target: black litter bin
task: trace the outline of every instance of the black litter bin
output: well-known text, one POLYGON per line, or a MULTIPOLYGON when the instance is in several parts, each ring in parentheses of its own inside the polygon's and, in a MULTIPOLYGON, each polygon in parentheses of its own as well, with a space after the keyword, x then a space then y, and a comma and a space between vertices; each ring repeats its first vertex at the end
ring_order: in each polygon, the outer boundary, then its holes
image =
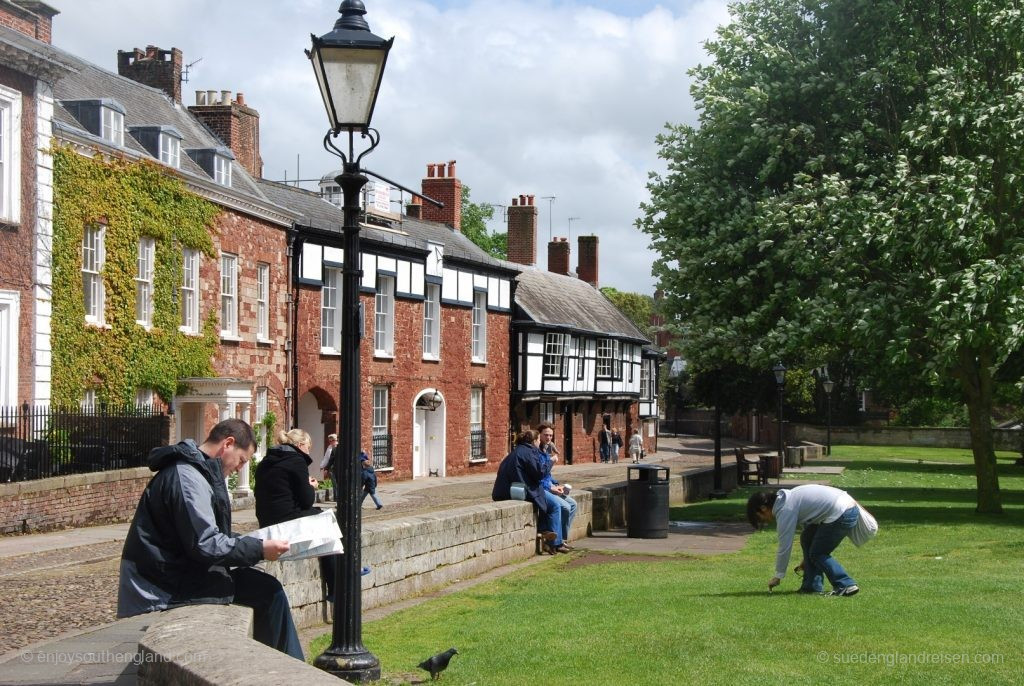
POLYGON ((627 468, 626 514, 627 524, 627 537, 648 539, 667 538, 669 525, 669 467, 654 465, 634 465, 627 468))

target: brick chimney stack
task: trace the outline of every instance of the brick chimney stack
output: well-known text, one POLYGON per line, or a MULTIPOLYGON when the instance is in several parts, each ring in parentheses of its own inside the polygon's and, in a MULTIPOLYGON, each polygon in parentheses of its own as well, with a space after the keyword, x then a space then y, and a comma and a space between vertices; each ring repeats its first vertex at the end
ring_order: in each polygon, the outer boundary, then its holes
POLYGON ((578 246, 579 252, 577 272, 578 278, 591 284, 594 288, 598 288, 598 237, 595 235, 582 235, 578 237, 578 246))
POLYGON ((196 90, 196 104, 187 108, 190 112, 204 123, 229 147, 239 163, 255 178, 262 178, 263 165, 260 150, 259 113, 245 104, 244 94, 240 92, 232 100, 232 92, 228 90, 219 91, 213 90, 206 91, 196 90))
POLYGON ((0 24, 25 35, 48 44, 52 43, 52 18, 60 12, 42 2, 30 0, 12 0, 8 2, 0 3, 0 24))
POLYGON ((462 184, 456 176, 456 161, 452 160, 447 163, 427 164, 427 177, 422 180, 421 186, 423 194, 444 203, 444 208, 439 208, 429 203, 422 204, 421 216, 424 220, 441 222, 452 226, 456 231, 460 231, 461 219, 461 204, 462 184))
POLYGON ((410 201, 406 206, 406 216, 415 219, 420 219, 422 214, 422 202, 420 197, 413 195, 410 201))
POLYGON ((535 195, 519 195, 518 198, 512 198, 512 204, 507 209, 508 228, 507 233, 507 252, 509 261, 525 265, 536 265, 536 253, 538 210, 534 204, 535 195))
POLYGON ((565 275, 569 275, 570 255, 570 245, 565 237, 556 237, 548 243, 548 271, 554 273, 565 275))
POLYGON ((177 103, 181 103, 182 51, 176 47, 166 51, 150 44, 145 51, 136 48, 129 51, 118 51, 118 74, 137 82, 163 91, 177 103))

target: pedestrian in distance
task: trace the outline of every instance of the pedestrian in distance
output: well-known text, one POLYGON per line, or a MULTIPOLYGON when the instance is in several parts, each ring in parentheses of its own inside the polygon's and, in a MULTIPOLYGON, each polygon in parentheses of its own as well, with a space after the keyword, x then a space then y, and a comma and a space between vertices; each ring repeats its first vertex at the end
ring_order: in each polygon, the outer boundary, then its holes
POLYGON ((275 560, 290 549, 287 540, 263 540, 231 533, 231 504, 224 480, 250 460, 255 449, 255 437, 249 424, 237 418, 218 422, 201 445, 189 439, 175 445, 156 448, 149 454, 148 465, 155 474, 143 491, 124 544, 120 565, 117 617, 127 617, 194 604, 236 604, 253 608, 253 638, 302 661, 303 655, 285 592, 276 578, 252 567, 262 560, 275 560))
POLYGON ((319 465, 323 480, 331 479, 332 483, 332 490, 331 499, 337 501, 337 485, 332 477, 332 473, 333 463, 332 459, 334 452, 338 444, 338 436, 334 433, 330 433, 327 438, 327 444, 324 455, 319 465))
POLYGON ((364 450, 359 455, 359 459, 361 467, 361 473, 363 493, 361 504, 369 494, 378 511, 384 506, 376 494, 377 482, 377 477, 371 459, 364 450))
POLYGON ((642 459, 643 453, 643 441, 639 432, 634 432, 629 440, 629 454, 633 463, 636 464, 642 459))
POLYGON ((623 445, 623 440, 617 428, 612 428, 612 462, 617 463, 621 449, 623 445))
POLYGON ((607 463, 611 460, 612 446, 612 433, 610 427, 603 424, 598 436, 599 442, 599 451, 600 461, 603 463, 607 463))

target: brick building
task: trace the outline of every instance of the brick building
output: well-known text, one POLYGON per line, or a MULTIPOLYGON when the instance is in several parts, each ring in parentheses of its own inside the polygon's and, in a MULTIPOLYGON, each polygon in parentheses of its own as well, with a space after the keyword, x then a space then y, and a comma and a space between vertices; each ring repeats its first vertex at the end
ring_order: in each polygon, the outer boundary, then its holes
POLYGON ((569 274, 570 248, 565 238, 556 238, 548 244, 548 271, 534 267, 537 215, 533 196, 521 195, 509 206, 508 237, 510 259, 522 259, 525 267, 517 278, 512 333, 512 427, 516 432, 545 422, 553 424, 561 453, 569 464, 599 460, 598 433, 604 425, 619 429, 625 444, 633 433, 640 432, 648 452, 657 449, 657 383, 660 355, 637 327, 597 289, 598 237, 580 235, 579 277, 569 274))
MULTIPOLYGON (((361 434, 378 470, 397 479, 493 470, 509 450, 509 337, 515 268, 488 256, 459 231, 460 210, 456 203, 432 209, 434 221, 376 209, 368 202, 361 227, 361 296, 363 335, 361 350, 362 415, 361 434)), ((271 199, 301 214, 295 225, 293 315, 294 376, 297 381, 294 412, 298 424, 314 436, 313 454, 322 454, 325 436, 337 430, 340 383, 340 305, 343 212, 318 194, 264 181, 263 190, 271 199)), ((425 195, 450 199, 461 197, 454 162, 430 166, 421 186, 425 195)), ((411 212, 428 207, 413 203, 411 212)))
POLYGON ((0 406, 47 404, 50 398, 49 315, 51 217, 53 200, 51 158, 48 152, 53 108, 53 83, 75 69, 61 52, 49 45, 51 20, 57 11, 40 2, 20 2, 0 0, 0 259, 3 265, 0 275, 0 406))
MULTIPOLYGON (((213 375, 180 377, 173 397, 154 397, 153 388, 138 387, 135 401, 165 403, 176 417, 172 439, 201 438, 218 419, 235 416, 255 422, 270 410, 279 418, 277 429, 287 425, 289 401, 288 354, 289 323, 288 314, 289 281, 288 237, 295 215, 266 197, 255 177, 260 173, 258 113, 228 91, 203 92, 195 107, 183 108, 180 99, 181 50, 151 47, 119 52, 117 75, 61 51, 53 51, 68 71, 54 83, 52 130, 38 135, 48 149, 51 134, 57 145, 89 158, 151 165, 183 183, 187 192, 211 202, 217 211, 208 234, 213 244, 212 255, 183 245, 171 231, 139 236, 137 259, 130 264, 137 287, 134 302, 104 297, 114 278, 112 270, 125 268, 105 261, 108 247, 124 239, 124 225, 108 224, 102 207, 74 229, 83 233, 79 264, 86 315, 80 326, 111 330, 110 321, 126 314, 111 308, 135 309, 133 331, 125 332, 116 326, 107 334, 139 340, 169 335, 202 338, 205 325, 216 321, 216 342, 210 362, 213 375), (161 287, 172 295, 177 331, 165 331, 148 320, 161 287), (155 266, 162 258, 179 262, 173 283, 159 283, 155 266)), ((82 404, 113 397, 110 388, 115 382, 96 369, 78 368, 71 371, 53 367, 52 372, 81 374, 87 381, 82 404)), ((159 223, 163 198, 134 199, 137 224, 159 223)), ((81 189, 73 176, 54 189, 57 200, 81 189)), ((48 360, 50 342, 44 339, 34 354, 48 360)), ((30 349, 29 338, 22 335, 19 349, 30 349)), ((37 403, 49 399, 43 392, 32 397, 37 403)), ((247 474, 243 472, 239 482, 246 491, 247 474)))

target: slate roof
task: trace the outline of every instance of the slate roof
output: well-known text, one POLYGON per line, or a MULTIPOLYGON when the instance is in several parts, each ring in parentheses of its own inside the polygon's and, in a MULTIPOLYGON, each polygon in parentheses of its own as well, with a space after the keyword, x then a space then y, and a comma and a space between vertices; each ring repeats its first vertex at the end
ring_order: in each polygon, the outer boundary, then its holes
POLYGON ((32 38, 12 29, 0 26, 0 62, 11 68, 45 80, 49 82, 75 69, 66 54, 50 45, 32 38))
POLYGON ((524 316, 534 323, 549 327, 563 328, 604 337, 628 339, 643 343, 650 342, 643 333, 598 290, 585 281, 576 278, 534 268, 525 268, 518 276, 515 294, 516 320, 524 316))
POLYGON ((63 61, 71 65, 77 72, 58 80, 54 85, 54 127, 86 140, 102 148, 117 150, 116 146, 89 132, 59 102, 66 100, 93 100, 107 98, 115 100, 124 107, 124 150, 137 157, 155 159, 132 135, 129 128, 139 126, 172 126, 182 135, 179 171, 184 175, 227 194, 243 196, 250 200, 267 201, 252 178, 239 163, 232 161, 232 187, 217 185, 207 173, 188 156, 186 149, 226 148, 225 144, 181 104, 176 102, 164 92, 113 73, 57 48, 51 48, 63 61))
MULTIPOLYGON (((441 223, 403 217, 400 222, 393 222, 390 228, 378 227, 363 223, 360 233, 361 239, 382 245, 393 245, 400 248, 419 250, 425 253, 429 250, 428 242, 444 245, 445 259, 453 258, 499 271, 518 272, 520 267, 493 258, 462 234, 441 223)), ((263 193, 274 203, 286 207, 299 216, 298 223, 304 226, 341 235, 343 220, 342 210, 324 199, 317 193, 272 181, 261 180, 259 184, 263 193)))

